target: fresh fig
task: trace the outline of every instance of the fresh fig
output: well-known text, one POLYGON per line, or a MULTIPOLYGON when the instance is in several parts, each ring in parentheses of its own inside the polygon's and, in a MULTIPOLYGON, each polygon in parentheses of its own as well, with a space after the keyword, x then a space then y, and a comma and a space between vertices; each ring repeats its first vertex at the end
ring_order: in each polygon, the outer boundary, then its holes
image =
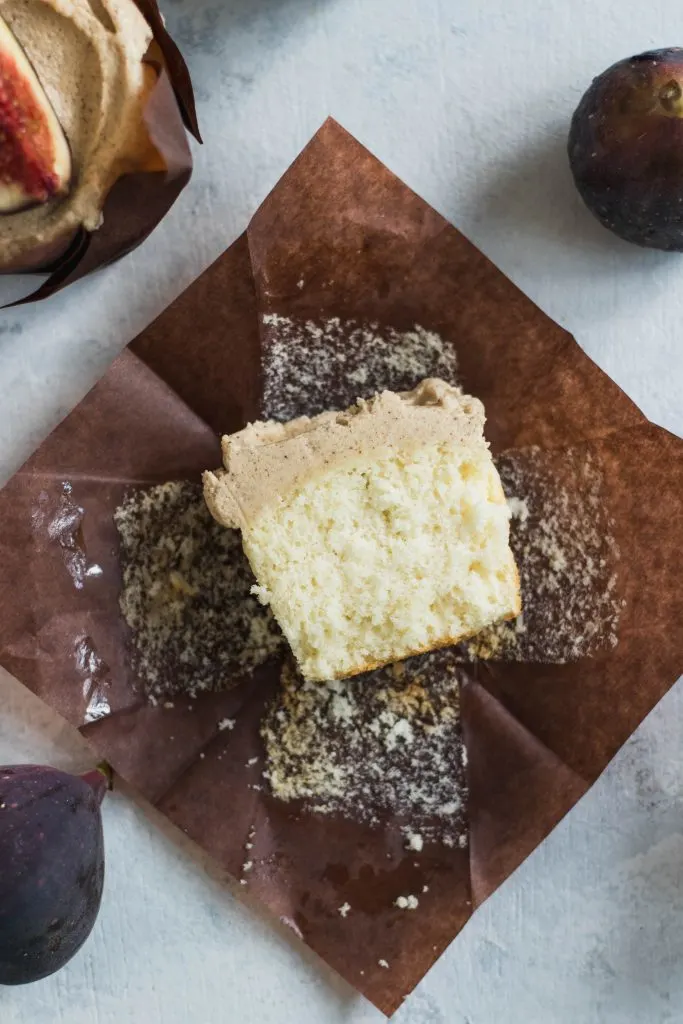
POLYGON ((627 241, 657 249, 683 251, 683 48, 670 48, 645 52, 614 64, 595 79, 581 100, 573 116, 568 143, 569 158, 576 185, 587 206, 603 225, 627 241))
POLYGON ((0 213, 12 213, 25 207, 46 201, 67 192, 72 174, 71 154, 65 135, 46 94, 31 64, 6 22, 0 16, 0 213))
POLYGON ((99 769, 79 778, 49 767, 16 766, 0 768, 0 985, 19 985, 39 980, 57 971, 73 957, 90 934, 100 907, 104 874, 104 850, 100 805, 109 784, 106 774, 99 769))

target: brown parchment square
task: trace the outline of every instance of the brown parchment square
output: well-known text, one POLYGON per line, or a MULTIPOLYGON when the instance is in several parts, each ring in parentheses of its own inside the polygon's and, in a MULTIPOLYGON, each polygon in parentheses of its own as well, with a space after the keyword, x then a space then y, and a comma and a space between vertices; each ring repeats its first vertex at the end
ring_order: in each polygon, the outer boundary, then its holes
POLYGON ((260 208, 245 234, 130 346, 76 410, 61 424, 0 494, 0 664, 78 727, 113 768, 238 878, 248 839, 253 833, 248 889, 386 1014, 392 1014, 482 902, 546 836, 596 779, 626 739, 674 682, 683 668, 683 441, 651 424, 563 330, 551 321, 460 234, 333 121, 327 122, 260 208), (473 662, 462 664, 461 724, 469 757, 469 844, 464 850, 429 842, 421 853, 406 852, 403 834, 388 820, 378 828, 280 803, 255 784, 251 758, 263 762, 260 720, 278 685, 279 668, 272 665, 227 692, 173 701, 173 708, 152 707, 142 698, 132 676, 118 603, 121 580, 112 514, 127 488, 173 479, 198 480, 201 470, 218 465, 218 433, 235 430, 262 411, 263 372, 268 353, 263 317, 275 315, 303 322, 334 317, 404 330, 419 324, 456 346, 461 384, 485 402, 494 453, 537 446, 550 471, 562 477, 566 449, 584 452, 599 473, 619 552, 618 595, 623 605, 615 644, 568 664, 473 662), (86 563, 102 571, 73 580, 70 542, 45 536, 43 512, 66 500, 82 512, 73 541, 86 563), (86 678, 76 653, 85 640, 98 655, 98 679, 86 678), (106 694, 111 713, 86 724, 88 704, 96 687, 106 694), (406 914, 392 906, 397 894, 424 890, 418 910, 406 914), (348 901, 353 911, 343 918, 337 909, 348 901))

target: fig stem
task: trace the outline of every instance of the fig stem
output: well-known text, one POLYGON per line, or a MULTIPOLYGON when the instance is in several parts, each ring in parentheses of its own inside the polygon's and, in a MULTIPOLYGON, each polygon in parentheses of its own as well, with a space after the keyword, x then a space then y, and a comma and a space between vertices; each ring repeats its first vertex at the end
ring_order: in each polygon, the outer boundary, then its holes
POLYGON ((113 789, 113 770, 107 762, 103 761, 98 764, 95 769, 82 775, 82 780, 92 787, 100 803, 103 801, 105 794, 113 789))

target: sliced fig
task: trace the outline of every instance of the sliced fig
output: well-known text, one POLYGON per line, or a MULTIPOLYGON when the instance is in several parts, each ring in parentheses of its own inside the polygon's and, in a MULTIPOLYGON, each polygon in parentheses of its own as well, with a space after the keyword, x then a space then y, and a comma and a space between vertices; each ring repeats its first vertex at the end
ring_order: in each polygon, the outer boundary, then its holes
POLYGON ((0 16, 0 214, 13 213, 28 206, 43 203, 68 191, 72 173, 72 159, 67 139, 48 98, 27 56, 5 21, 0 16))
POLYGON ((104 874, 104 852, 100 805, 108 785, 107 776, 99 770, 77 777, 49 767, 15 766, 0 768, 0 985, 19 985, 39 980, 57 971, 75 955, 90 934, 100 907, 104 874))

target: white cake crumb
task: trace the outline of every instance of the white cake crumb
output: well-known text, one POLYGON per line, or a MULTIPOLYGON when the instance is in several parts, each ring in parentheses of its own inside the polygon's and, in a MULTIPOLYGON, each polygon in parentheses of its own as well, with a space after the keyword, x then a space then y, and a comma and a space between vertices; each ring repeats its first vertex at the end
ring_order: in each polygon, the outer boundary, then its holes
POLYGON ((389 730, 384 739, 385 745, 389 751, 395 750, 400 741, 406 745, 412 744, 414 738, 412 726, 407 719, 403 718, 395 722, 389 730))
POLYGON ((346 918, 351 909, 350 903, 346 902, 342 905, 338 909, 339 914, 344 918, 346 918))
POLYGON ((419 833, 415 833, 408 831, 406 834, 406 849, 417 852, 421 852, 423 850, 424 844, 423 836, 419 833))
POLYGON ((383 967, 381 968, 387 969, 389 968, 389 964, 385 959, 381 959, 379 960, 378 961, 378 966, 383 967))
POLYGON ((234 729, 237 720, 226 718, 224 718, 218 722, 218 727, 219 731, 232 730, 234 729))
POLYGON ((508 496, 507 501, 512 519, 518 519, 522 525, 526 522, 529 516, 529 507, 525 499, 513 496, 508 496))
POLYGON ((407 910, 415 910, 419 905, 419 901, 417 897, 413 895, 409 895, 407 896, 399 896, 396 900, 394 904, 398 909, 407 910))
POLYGON ((438 813, 443 816, 451 816, 457 813, 461 807, 461 800, 452 800, 438 808, 438 813))

